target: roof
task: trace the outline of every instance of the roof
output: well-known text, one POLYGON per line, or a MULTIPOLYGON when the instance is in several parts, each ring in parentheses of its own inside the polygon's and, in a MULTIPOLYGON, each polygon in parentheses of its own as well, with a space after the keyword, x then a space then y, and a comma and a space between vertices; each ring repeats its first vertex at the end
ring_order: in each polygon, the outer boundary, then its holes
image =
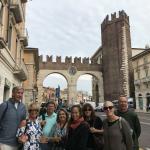
POLYGON ((144 49, 146 50, 138 54, 131 58, 133 60, 135 60, 146 55, 150 53, 150 49, 144 49))

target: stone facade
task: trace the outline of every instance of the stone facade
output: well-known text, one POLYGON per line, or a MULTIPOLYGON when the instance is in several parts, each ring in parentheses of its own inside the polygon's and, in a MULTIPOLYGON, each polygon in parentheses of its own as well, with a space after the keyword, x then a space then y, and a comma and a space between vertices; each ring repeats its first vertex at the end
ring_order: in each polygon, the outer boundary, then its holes
POLYGON ((133 73, 132 72, 132 67, 130 59, 132 56, 131 48, 130 29, 129 22, 129 18, 124 11, 119 11, 119 17, 116 17, 116 13, 112 14, 111 13, 111 18, 110 20, 108 14, 107 16, 104 20, 101 25, 102 41, 102 62, 103 74, 104 94, 104 99, 107 100, 114 100, 119 98, 117 97, 121 94, 125 95, 129 97, 133 95, 131 88, 133 87, 131 79, 132 80, 133 73))
POLYGON ((37 96, 38 91, 37 82, 37 76, 39 69, 39 61, 38 57, 39 59, 38 49, 36 48, 25 48, 24 51, 24 58, 25 64, 28 70, 28 74, 27 79, 28 80, 24 81, 23 85, 25 92, 25 102, 27 106, 30 102, 34 101, 38 101, 37 96))
POLYGON ((26 67, 23 59, 24 53, 24 47, 27 46, 28 42, 28 38, 27 33, 25 29, 25 7, 27 0, 11 0, 7 1, 3 0, 0 0, 0 64, 1 68, 0 77, 0 103, 7 99, 11 96, 11 92, 13 87, 17 85, 22 85, 22 82, 26 80, 27 79, 28 71, 26 67))
POLYGON ((76 58, 75 57, 73 62, 71 57, 66 57, 64 62, 61 61, 61 57, 56 57, 56 62, 53 61, 52 56, 47 56, 47 58, 45 62, 43 60, 41 55, 39 58, 39 64, 40 68, 38 76, 38 87, 40 92, 38 94, 38 98, 41 102, 42 100, 43 86, 43 82, 46 77, 50 74, 54 73, 58 73, 62 75, 63 75, 67 82, 68 94, 67 99, 69 104, 70 103, 71 103, 77 99, 77 81, 81 75, 88 74, 89 74, 95 77, 98 81, 98 90, 100 94, 99 93, 98 101, 99 99, 103 100, 103 90, 102 79, 101 66, 95 62, 91 62, 90 63, 89 58, 83 58, 81 63, 81 58, 76 58))
POLYGON ((134 71, 134 79, 135 91, 136 105, 136 109, 139 111, 148 111, 148 107, 150 107, 150 49, 146 49, 143 52, 137 55, 136 55, 132 58, 132 62, 134 71))

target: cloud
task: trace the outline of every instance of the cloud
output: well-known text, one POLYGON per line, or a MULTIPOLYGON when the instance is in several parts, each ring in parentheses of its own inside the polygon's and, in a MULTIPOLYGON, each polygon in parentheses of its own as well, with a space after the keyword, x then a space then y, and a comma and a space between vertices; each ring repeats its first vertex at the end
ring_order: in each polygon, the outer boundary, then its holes
POLYGON ((150 45, 150 32, 149 28, 150 22, 149 16, 150 4, 150 0, 129 0, 131 1, 123 0, 76 0, 32 0, 27 3, 27 10, 26 25, 28 29, 29 35, 29 46, 39 48, 39 54, 48 55, 55 55, 62 56, 63 59, 66 56, 91 57, 97 49, 101 44, 101 31, 100 26, 102 22, 106 15, 114 12, 118 12, 120 10, 124 10, 129 15, 130 19, 131 39, 132 47, 136 47, 143 48, 148 42, 150 45))

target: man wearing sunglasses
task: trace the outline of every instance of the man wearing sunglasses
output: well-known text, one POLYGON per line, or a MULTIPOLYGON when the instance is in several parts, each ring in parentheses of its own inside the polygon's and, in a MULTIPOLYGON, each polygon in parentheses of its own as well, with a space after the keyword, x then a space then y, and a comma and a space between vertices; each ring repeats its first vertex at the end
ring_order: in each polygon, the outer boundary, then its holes
POLYGON ((139 144, 138 139, 141 133, 141 128, 139 119, 137 115, 134 111, 128 109, 128 102, 127 97, 123 96, 120 96, 119 99, 119 108, 116 112, 116 115, 123 117, 129 124, 131 128, 133 141, 133 150, 139 150, 139 144))

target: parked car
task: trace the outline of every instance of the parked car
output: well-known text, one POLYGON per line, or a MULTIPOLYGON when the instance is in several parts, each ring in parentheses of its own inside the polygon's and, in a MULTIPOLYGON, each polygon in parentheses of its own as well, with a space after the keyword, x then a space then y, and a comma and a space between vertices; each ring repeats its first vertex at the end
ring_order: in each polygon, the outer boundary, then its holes
POLYGON ((95 106, 95 111, 98 112, 103 112, 103 103, 99 103, 99 104, 96 108, 95 106))

